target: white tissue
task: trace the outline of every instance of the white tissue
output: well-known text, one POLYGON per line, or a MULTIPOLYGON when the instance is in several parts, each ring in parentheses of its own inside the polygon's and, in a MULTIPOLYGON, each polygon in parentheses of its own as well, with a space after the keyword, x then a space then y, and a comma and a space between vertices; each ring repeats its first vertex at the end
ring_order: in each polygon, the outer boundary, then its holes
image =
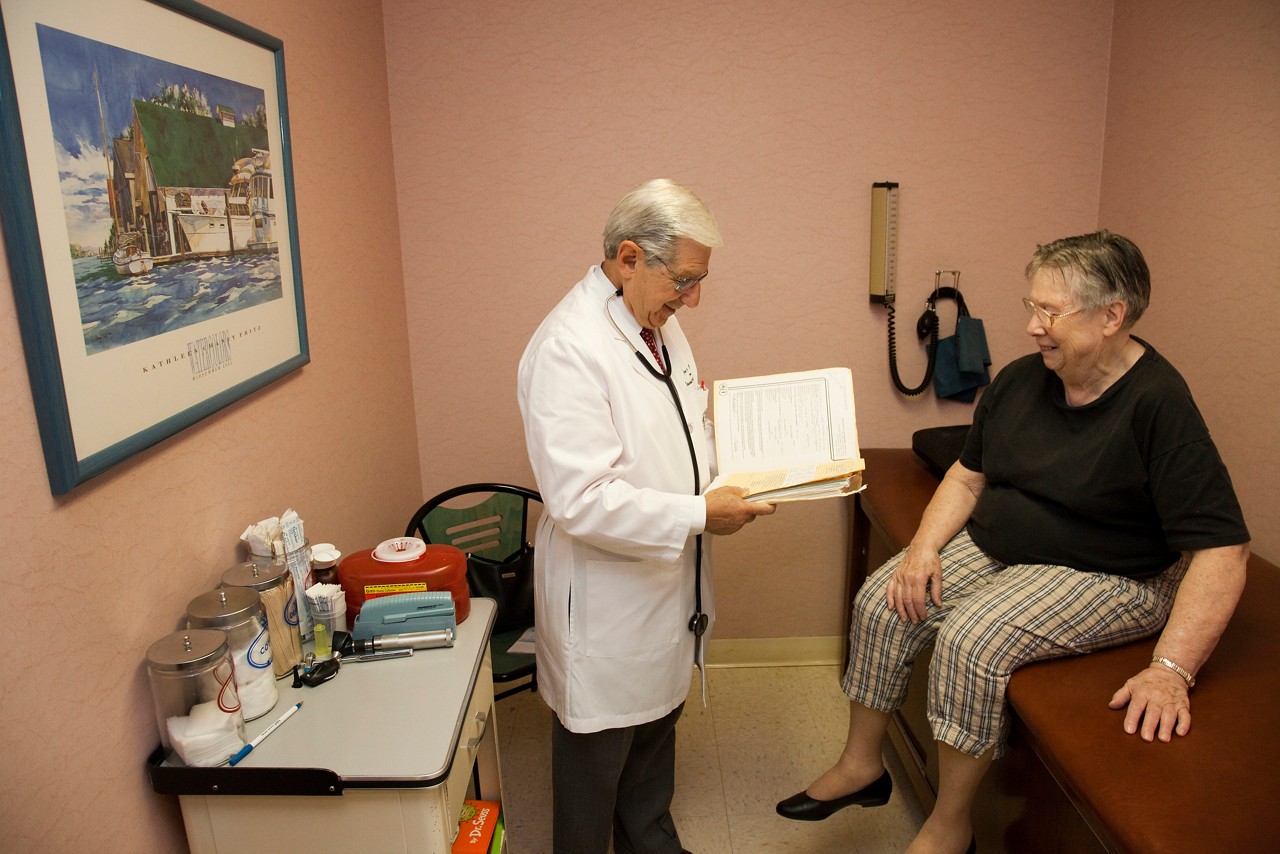
POLYGON ((269 645, 267 649, 265 666, 255 666, 250 663, 249 654, 252 644, 231 650, 233 660, 236 686, 245 719, 251 720, 269 712, 278 702, 278 690, 275 683, 275 675, 269 645))
POLYGON ((258 672, 254 674, 254 678, 249 681, 242 683, 237 680, 237 690, 241 703, 243 713, 246 719, 251 719, 259 717, 271 711, 278 702, 278 690, 273 672, 269 671, 265 673, 258 672))
POLYGON ((248 545, 251 554, 267 557, 284 554, 283 532, 280 518, 274 516, 247 527, 240 539, 248 545))
POLYGON ((245 742, 239 733, 238 724, 244 719, 239 711, 229 714, 220 709, 215 700, 193 706, 188 716, 168 718, 166 722, 171 744, 184 764, 195 767, 209 767, 219 765, 227 760, 244 746, 245 742))

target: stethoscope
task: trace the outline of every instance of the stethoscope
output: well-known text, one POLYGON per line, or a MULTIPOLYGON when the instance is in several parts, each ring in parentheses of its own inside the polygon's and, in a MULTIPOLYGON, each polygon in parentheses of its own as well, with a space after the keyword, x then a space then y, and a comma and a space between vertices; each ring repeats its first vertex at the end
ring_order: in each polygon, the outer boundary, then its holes
MULTIPOLYGON (((661 371, 654 367, 646 354, 637 349, 635 355, 647 372, 666 386, 676 407, 687 444, 692 465, 694 481, 694 495, 701 495, 700 475, 696 453, 687 419, 684 415, 677 388, 672 379, 672 364, 660 330, 656 330, 661 350, 663 367, 661 371)), ((689 630, 700 639, 709 626, 709 617, 702 612, 701 581, 702 551, 702 534, 697 534, 695 540, 695 611, 688 624, 689 630)), ((613 317, 610 308, 610 302, 623 296, 620 288, 606 301, 605 308, 606 315, 624 341, 629 340, 613 317)))

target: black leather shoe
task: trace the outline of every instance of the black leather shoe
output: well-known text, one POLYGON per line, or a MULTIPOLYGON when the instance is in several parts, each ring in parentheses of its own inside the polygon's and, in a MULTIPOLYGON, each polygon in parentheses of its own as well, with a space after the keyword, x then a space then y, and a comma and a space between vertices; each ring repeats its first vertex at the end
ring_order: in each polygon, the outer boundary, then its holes
POLYGON ((803 791, 778 803, 776 809, 778 814, 788 819, 807 821, 823 820, 843 808, 854 805, 866 807, 881 806, 889 801, 892 791, 892 780, 887 770, 877 780, 860 790, 842 797, 825 801, 812 798, 803 791))

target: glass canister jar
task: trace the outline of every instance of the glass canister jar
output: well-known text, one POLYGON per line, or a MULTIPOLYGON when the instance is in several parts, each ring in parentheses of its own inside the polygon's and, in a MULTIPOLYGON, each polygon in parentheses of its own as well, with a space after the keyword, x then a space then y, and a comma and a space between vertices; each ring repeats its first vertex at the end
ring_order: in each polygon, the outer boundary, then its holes
POLYGON ((245 587, 257 591, 264 608, 272 647, 273 669, 277 679, 290 675, 293 667, 302 661, 302 648, 297 607, 292 577, 283 558, 255 557, 226 569, 221 580, 224 587, 245 587))
POLYGON ((256 591, 241 587, 226 587, 207 592, 191 600, 187 608, 188 628, 218 628, 226 633, 226 641, 233 660, 235 681, 245 720, 253 720, 269 712, 277 704, 278 696, 272 658, 272 648, 263 605, 256 591))
POLYGON ((158 728, 167 758, 188 766, 207 767, 223 764, 245 745, 244 719, 234 680, 232 660, 225 633, 215 629, 189 629, 165 636, 151 645, 147 653, 147 664, 158 728))

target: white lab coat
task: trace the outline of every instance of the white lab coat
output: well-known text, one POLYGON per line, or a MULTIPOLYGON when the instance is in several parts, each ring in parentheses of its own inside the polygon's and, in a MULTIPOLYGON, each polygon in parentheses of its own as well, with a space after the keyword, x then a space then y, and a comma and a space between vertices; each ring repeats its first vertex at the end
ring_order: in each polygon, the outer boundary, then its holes
MULTIPOLYGON (((594 266, 543 321, 524 352, 519 367, 519 398, 530 461, 545 508, 535 543, 536 642, 539 691, 570 732, 589 732, 650 722, 674 710, 687 696, 697 643, 688 625, 695 608, 695 536, 705 528, 705 501, 696 494, 689 444, 668 387, 640 364, 637 351, 653 362, 636 322, 599 266, 594 266)), ((712 476, 707 399, 688 342, 673 315, 661 330, 697 459, 699 487, 704 491, 712 476)), ((703 537, 702 610, 714 619, 709 535, 703 537)))

